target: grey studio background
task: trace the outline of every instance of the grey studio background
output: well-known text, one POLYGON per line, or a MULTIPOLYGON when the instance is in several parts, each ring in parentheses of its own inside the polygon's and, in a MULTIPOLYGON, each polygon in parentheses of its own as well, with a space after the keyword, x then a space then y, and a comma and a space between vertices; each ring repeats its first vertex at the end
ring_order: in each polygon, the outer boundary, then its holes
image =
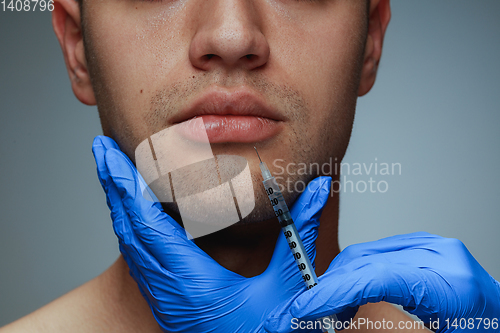
MULTIPOLYGON (((477 259, 496 279, 500 279, 500 267, 498 263, 500 220, 500 125, 500 61, 500 4, 499 0, 425 1, 392 1, 393 16, 387 32, 381 66, 375 87, 368 95, 360 99, 351 143, 344 161, 350 163, 401 163, 401 175, 350 175, 352 182, 385 181, 389 186, 385 193, 347 191, 341 195, 340 236, 341 246, 378 239, 386 236, 422 230, 462 240, 477 259)), ((27 314, 100 274, 117 258, 119 253, 104 196, 97 178, 91 148, 92 139, 101 132, 96 108, 81 105, 72 93, 60 49, 52 30, 49 13, 0 12, 0 148, 0 326, 27 314)))

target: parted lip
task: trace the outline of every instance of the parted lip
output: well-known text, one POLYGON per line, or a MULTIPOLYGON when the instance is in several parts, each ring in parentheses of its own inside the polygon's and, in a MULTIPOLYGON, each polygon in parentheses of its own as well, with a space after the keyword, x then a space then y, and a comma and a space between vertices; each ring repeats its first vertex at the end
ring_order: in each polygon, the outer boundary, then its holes
POLYGON ((205 115, 213 115, 228 116, 228 115, 257 117, 266 118, 276 121, 285 121, 287 118, 274 108, 270 107, 260 95, 247 88, 241 88, 229 90, 225 88, 215 87, 204 92, 185 108, 178 113, 172 116, 170 120, 171 124, 176 124, 197 117, 205 115))

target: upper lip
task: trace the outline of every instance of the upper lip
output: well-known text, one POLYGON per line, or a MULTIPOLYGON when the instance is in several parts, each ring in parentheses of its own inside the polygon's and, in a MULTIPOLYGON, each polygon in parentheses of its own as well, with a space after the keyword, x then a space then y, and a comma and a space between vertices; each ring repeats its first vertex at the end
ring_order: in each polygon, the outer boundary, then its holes
POLYGON ((229 115, 250 116, 266 118, 277 121, 283 121, 287 119, 279 112, 275 109, 271 107, 257 94, 248 89, 242 89, 230 90, 219 88, 214 88, 205 92, 186 107, 172 117, 171 121, 173 124, 182 122, 198 116, 209 115, 229 115))

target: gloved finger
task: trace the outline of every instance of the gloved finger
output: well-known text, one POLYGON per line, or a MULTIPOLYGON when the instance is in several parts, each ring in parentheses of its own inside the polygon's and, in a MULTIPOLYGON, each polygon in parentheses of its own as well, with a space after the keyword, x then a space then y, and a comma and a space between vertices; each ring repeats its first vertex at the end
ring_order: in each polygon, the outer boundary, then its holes
POLYGON ((401 305, 425 321, 434 320, 441 304, 440 299, 450 291, 446 287, 446 282, 436 273, 432 271, 427 271, 411 266, 377 262, 373 263, 368 260, 354 263, 350 272, 340 274, 335 270, 327 271, 320 279, 319 285, 301 294, 290 307, 290 314, 296 318, 305 319, 317 318, 332 314, 342 313, 350 308, 363 305, 369 302, 373 303, 384 301, 401 305))
POLYGON ((110 185, 110 177, 107 172, 107 168, 105 164, 104 157, 106 151, 111 148, 115 149, 119 149, 115 141, 110 138, 103 136, 95 136, 92 147, 93 154, 96 161, 98 176, 102 186, 105 188, 110 185))
MULTIPOLYGON (((296 227, 302 240, 307 253, 312 263, 314 263, 316 253, 315 248, 315 241, 317 237, 319 225, 319 219, 329 197, 331 181, 331 177, 318 177, 310 182, 305 190, 299 197, 294 204, 291 210, 291 215, 294 221, 296 227)), ((295 270, 293 257, 291 254, 286 238, 282 233, 280 233, 275 248, 269 269, 273 269, 276 265, 280 266, 284 263, 291 265, 295 270)))
MULTIPOLYGON (((198 247, 195 243, 188 239, 183 229, 167 214, 157 208, 156 204, 144 198, 142 192, 144 182, 130 160, 122 153, 114 149, 106 151, 105 161, 113 182, 117 188, 125 208, 132 223, 132 228, 142 243, 161 264, 165 269, 185 277, 202 278, 204 273, 209 272, 214 275, 213 280, 217 279, 216 275, 225 269, 216 262, 198 247)), ((231 272, 236 277, 241 277, 231 272)))
MULTIPOLYGON (((113 208, 112 217, 114 231, 118 238, 120 251, 127 263, 133 277, 139 285, 138 277, 143 276, 143 272, 150 272, 155 269, 157 274, 163 274, 165 279, 172 277, 160 265, 156 259, 150 254, 132 230, 130 219, 123 206, 119 204, 122 200, 118 200, 113 208)), ((118 191, 114 185, 109 185, 109 192, 118 194, 118 191)), ((143 279, 143 285, 147 284, 147 279, 143 279)))
MULTIPOLYGON (((120 195, 109 173, 105 160, 105 154, 110 149, 115 149, 119 150, 119 148, 115 141, 110 138, 103 136, 97 136, 94 140, 92 149, 97 167, 98 178, 106 194, 106 200, 111 212, 111 216, 113 223, 113 228, 120 241, 129 244, 132 242, 130 238, 132 237, 131 232, 127 232, 127 226, 123 224, 128 218, 120 195)), ((157 205, 158 208, 159 203, 157 205)))
POLYGON ((147 283, 143 275, 140 271, 139 268, 131 258, 128 253, 129 250, 120 242, 119 247, 121 253, 129 268, 129 273, 134 280, 137 284, 140 292, 145 300, 146 300, 148 304, 152 309, 152 304, 146 292, 148 288, 144 287, 148 284, 147 283))
POLYGON ((136 282, 140 292, 150 308, 154 317, 163 330, 167 332, 174 332, 173 328, 167 327, 167 323, 162 316, 166 315, 159 309, 177 309, 169 314, 170 322, 178 322, 180 313, 180 321, 185 320, 187 309, 192 305, 189 301, 183 302, 178 300, 185 300, 187 292, 182 288, 183 280, 160 267, 149 266, 149 267, 140 266, 128 256, 129 249, 120 244, 120 250, 130 270, 130 274, 136 282))
MULTIPOLYGON (((97 137, 94 141, 93 150, 97 165, 98 173, 101 183, 107 194, 108 204, 110 208, 113 222, 113 227, 118 238, 120 251, 126 262, 130 270, 130 274, 136 282, 140 291, 155 315, 154 309, 160 306, 158 303, 165 302, 162 298, 167 292, 170 296, 165 299, 174 302, 174 300, 184 296, 185 291, 178 287, 178 282, 183 280, 165 269, 151 254, 138 238, 132 229, 130 219, 123 205, 122 199, 105 163, 105 154, 108 149, 114 149, 118 148, 116 144, 112 139, 105 137, 97 137)), ((169 304, 170 308, 177 304, 169 304)))
POLYGON ((154 296, 164 294, 166 289, 168 289, 174 285, 175 276, 161 267, 157 261, 149 254, 143 251, 139 248, 133 247, 120 243, 119 247, 124 259, 128 265, 130 274, 136 282, 142 295, 148 303, 151 308, 158 303, 154 296), (158 279, 162 279, 162 283, 158 285, 166 288, 161 290, 155 287, 155 283, 158 279), (143 257, 136 255, 140 253, 144 255, 143 257))
MULTIPOLYGON (((220 306, 224 308, 232 300, 230 291, 226 294, 222 292, 224 296, 220 297, 220 290, 215 289, 211 277, 194 280, 180 276, 167 270, 152 257, 146 249, 127 245, 120 243, 120 250, 130 269, 130 273, 137 283, 141 293, 148 303, 159 325, 167 332, 183 332, 190 331, 194 325, 201 326, 201 323, 207 320, 212 322, 215 309, 220 306), (206 297, 214 303, 206 303, 201 308, 197 308, 197 297, 206 297), (136 251, 140 253, 144 258, 137 259, 136 251), (213 293, 215 297, 210 297, 206 293, 213 293), (196 309, 195 315, 190 315, 196 309), (164 320, 166 315, 169 320, 164 320), (168 313, 162 312, 167 309, 168 313), (128 256, 129 253, 134 255, 128 256)), ((233 281, 225 279, 224 281, 218 281, 217 288, 226 288, 233 281)))
POLYGON ((282 332, 315 332, 319 333, 322 332, 321 329, 314 330, 310 327, 306 328, 306 323, 302 322, 302 323, 291 315, 289 311, 287 311, 296 298, 304 291, 300 290, 293 296, 277 306, 270 312, 265 321, 263 327, 265 331, 273 333, 282 332))
POLYGON ((319 328, 320 324, 315 322, 318 321, 324 325, 323 327, 328 328, 333 327, 337 333, 348 327, 351 319, 355 316, 355 313, 345 319, 338 318, 342 323, 337 323, 337 327, 329 318, 319 318, 316 320, 304 320, 293 317, 289 312, 283 312, 276 316, 273 312, 265 322, 264 327, 265 331, 271 333, 292 333, 302 332, 306 333, 315 332, 323 332, 323 330, 319 328), (318 328, 316 329, 311 329, 311 327, 318 328))
POLYGON ((266 332, 273 333, 281 333, 296 332, 296 328, 294 324, 300 325, 303 322, 294 317, 290 312, 290 308, 298 296, 299 296, 304 292, 304 288, 296 291, 294 295, 274 308, 268 315, 264 322, 263 327, 266 332))
POLYGON ((271 317, 267 319, 264 325, 264 331, 271 333, 287 333, 291 332, 298 333, 321 333, 322 329, 319 328, 319 324, 317 324, 310 322, 301 321, 294 317, 290 315, 287 315, 279 317, 271 317), (315 329, 310 327, 317 327, 315 329))
POLYGON ((110 210, 113 223, 113 228, 115 233, 121 242, 130 243, 130 240, 124 238, 130 236, 130 234, 124 231, 126 227, 123 223, 126 215, 121 198, 115 185, 112 181, 105 162, 105 155, 107 150, 110 149, 118 148, 115 142, 110 138, 103 136, 97 136, 93 142, 92 150, 96 162, 98 178, 106 194, 107 204, 110 210))
POLYGON ((291 210, 291 214, 305 246, 307 242, 314 242, 317 235, 317 230, 320 224, 319 219, 326 204, 329 197, 331 184, 331 177, 326 177, 322 176, 312 180, 307 186, 305 190, 296 201, 293 205, 291 210))
POLYGON ((102 136, 97 136, 93 142, 92 149, 94 157, 96 162, 98 178, 107 196, 107 204, 112 212, 114 206, 122 206, 119 194, 115 191, 110 190, 115 186, 112 182, 105 163, 105 154, 106 150, 117 145, 112 139, 102 136))
MULTIPOLYGON (((98 175, 102 186, 104 187, 106 183, 113 187, 114 185, 108 173, 106 165, 105 166, 104 156, 107 150, 111 149, 115 149, 121 151, 119 147, 116 142, 112 139, 108 137, 104 136, 96 136, 93 143, 93 151, 97 166, 98 166, 98 175)), ((160 203, 155 199, 155 205, 161 210, 163 210, 160 203)), ((154 195, 150 190, 147 194, 154 197, 154 195)))
MULTIPOLYGON (((308 319, 296 318, 290 311, 291 306, 295 301, 304 291, 300 290, 292 297, 279 305, 271 311, 265 321, 263 326, 266 332, 274 333, 307 332, 321 332, 323 331, 319 328, 321 324, 316 322, 320 319, 323 324, 334 325, 329 318, 320 318, 308 319), (317 330, 312 330, 311 327, 318 328, 317 330)), ((355 316, 358 307, 354 308, 349 307, 344 311, 346 315, 340 314, 344 316, 337 314, 338 320, 350 322, 348 321, 355 316)), ((339 333, 338 326, 335 326, 336 331, 339 333)))
POLYGON ((429 245, 444 238, 443 237, 425 232, 417 232, 406 234, 393 236, 384 238, 374 241, 351 245, 345 248, 332 262, 330 266, 332 268, 340 267, 343 265, 348 263, 357 258, 380 254, 380 253, 399 252, 404 250, 423 249, 428 249, 433 247, 429 245))
MULTIPOLYGON (((136 236, 132 230, 130 220, 123 203, 122 197, 109 171, 106 161, 106 153, 110 150, 119 153, 119 149, 115 141, 110 138, 103 136, 98 136, 94 139, 93 146, 93 152, 97 166, 98 177, 107 195, 108 205, 111 211, 111 215, 113 222, 113 228, 120 241, 120 250, 128 249, 126 254, 122 250, 122 254, 131 259, 128 260, 129 266, 132 261, 136 262, 139 267, 148 267, 156 266, 159 264, 154 262, 154 258, 143 249, 144 246, 136 236)), ((160 210, 159 203, 155 203, 148 201, 148 203, 158 210, 160 210)))

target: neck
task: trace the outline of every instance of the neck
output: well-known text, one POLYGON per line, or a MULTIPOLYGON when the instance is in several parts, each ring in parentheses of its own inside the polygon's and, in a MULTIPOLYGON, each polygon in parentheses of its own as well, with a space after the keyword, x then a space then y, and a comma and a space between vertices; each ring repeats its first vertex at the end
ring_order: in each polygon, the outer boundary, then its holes
POLYGON ((340 253, 340 249, 338 241, 338 229, 339 207, 339 193, 331 193, 328 201, 322 213, 320 220, 320 224, 318 232, 318 236, 316 242, 316 247, 317 251, 315 263, 316 263, 316 272, 318 276, 324 274, 333 259, 340 253))
MULTIPOLYGON (((250 277, 258 275, 265 271, 271 259, 277 238, 281 230, 276 218, 258 223, 233 226, 195 240, 196 244, 222 266, 245 277, 250 277)), ((338 193, 332 193, 322 213, 316 246, 317 251, 316 260, 316 273, 321 276, 326 270, 333 259, 340 251, 338 243, 338 211, 339 197, 338 193)))
MULTIPOLYGON (((282 229, 274 218, 273 220, 246 226, 245 230, 231 227, 210 235, 196 239, 196 244, 222 266, 243 276, 248 277, 255 276, 261 273, 267 268, 272 256, 277 238, 282 229)), ((148 306, 139 291, 135 282, 130 275, 126 262, 121 258, 103 275, 110 278, 110 290, 116 289, 116 297, 120 298, 121 307, 129 310, 134 309, 135 316, 141 317, 143 325, 146 321, 152 332, 160 332, 148 306)), ((338 243, 338 210, 339 198, 338 193, 333 193, 329 198, 320 219, 320 225, 316 242, 317 253, 316 258, 316 272, 318 276, 322 275, 326 270, 331 262, 340 251, 338 243)))

